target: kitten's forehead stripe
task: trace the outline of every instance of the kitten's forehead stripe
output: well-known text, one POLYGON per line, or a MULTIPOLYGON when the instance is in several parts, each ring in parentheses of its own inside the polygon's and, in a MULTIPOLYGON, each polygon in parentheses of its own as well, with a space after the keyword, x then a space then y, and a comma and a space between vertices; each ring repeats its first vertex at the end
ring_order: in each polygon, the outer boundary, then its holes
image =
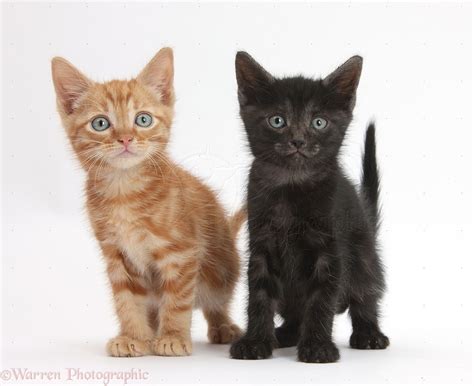
POLYGON ((134 123, 134 115, 138 112, 139 102, 137 98, 134 98, 133 92, 136 87, 136 82, 130 81, 112 81, 102 85, 103 93, 100 103, 102 110, 112 119, 117 130, 122 131, 130 129, 134 123))
POLYGON ((105 89, 105 95, 108 100, 112 103, 116 102, 115 101, 115 99, 112 93, 112 90, 109 89, 109 86, 108 88, 106 84, 105 89))
POLYGON ((107 111, 108 109, 108 101, 107 99, 103 99, 98 102, 99 106, 102 111, 107 111))
POLYGON ((128 106, 132 97, 132 94, 130 89, 128 89, 125 97, 125 104, 128 106))

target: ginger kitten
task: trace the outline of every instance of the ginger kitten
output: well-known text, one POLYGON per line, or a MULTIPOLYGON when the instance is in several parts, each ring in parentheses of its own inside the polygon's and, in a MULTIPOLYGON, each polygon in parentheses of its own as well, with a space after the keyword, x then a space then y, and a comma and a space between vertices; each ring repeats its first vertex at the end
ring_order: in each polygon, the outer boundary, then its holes
POLYGON ((120 334, 107 343, 107 352, 113 356, 138 356, 152 354, 171 356, 190 355, 192 350, 190 331, 193 306, 202 308, 208 323, 208 338, 213 343, 229 343, 240 333, 239 328, 229 319, 228 308, 239 273, 239 260, 234 241, 239 228, 245 217, 243 211, 228 219, 211 190, 200 181, 175 164, 168 156, 166 151, 173 115, 174 98, 173 85, 173 54, 171 48, 163 48, 135 79, 127 81, 115 80, 104 83, 97 83, 90 80, 63 58, 52 59, 52 74, 57 97, 58 110, 72 146, 88 177, 86 188, 88 212, 94 232, 105 258, 116 310, 120 325, 120 334))

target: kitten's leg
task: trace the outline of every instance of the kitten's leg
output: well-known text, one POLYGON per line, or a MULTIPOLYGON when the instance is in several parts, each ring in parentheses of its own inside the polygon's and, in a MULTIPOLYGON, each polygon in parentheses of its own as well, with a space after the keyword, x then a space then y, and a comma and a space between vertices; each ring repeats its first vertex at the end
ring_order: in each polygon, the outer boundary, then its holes
POLYGON ((360 264, 355 266, 352 274, 351 291, 349 301, 349 312, 352 321, 353 331, 350 340, 350 347, 358 349, 385 349, 389 344, 389 340, 380 330, 378 320, 379 301, 382 295, 385 286, 382 267, 377 253, 372 242, 368 243, 363 243, 360 248, 352 252, 359 256, 360 264))
POLYGON ((276 344, 274 323, 275 305, 281 291, 276 277, 269 272, 266 253, 252 253, 249 263, 248 273, 249 291, 248 314, 248 325, 246 334, 233 344, 230 351, 231 357, 235 359, 264 359, 270 357, 276 344))
POLYGON ((106 245, 103 249, 107 262, 107 270, 113 293, 114 302, 116 311, 120 324, 120 334, 108 342, 106 348, 109 355, 119 357, 141 356, 151 354, 150 342, 153 337, 153 332, 148 323, 146 299, 147 293, 145 289, 128 273, 123 261, 123 255, 116 249, 106 245))
POLYGON ((155 354, 162 356, 184 356, 192 354, 192 346, 190 332, 192 316, 192 311, 196 286, 198 263, 194 257, 177 267, 175 262, 160 267, 160 271, 163 281, 160 295, 161 301, 158 315, 159 319, 157 336, 153 342, 153 350, 155 354))
POLYGON ((331 258, 327 255, 323 254, 318 258, 311 280, 303 322, 301 328, 301 333, 298 344, 298 359, 303 362, 316 363, 325 363, 334 362, 339 359, 339 352, 332 340, 332 331, 336 305, 339 275, 340 271, 337 258, 331 258))
POLYGON ((369 295, 364 297, 363 301, 351 300, 349 310, 352 321, 353 331, 350 340, 350 347, 358 349, 384 349, 389 346, 389 339, 380 330, 378 322, 378 297, 369 295))
POLYGON ((229 307, 234 291, 235 285, 238 279, 240 266, 239 257, 230 237, 222 237, 213 240, 214 244, 209 249, 210 252, 201 265, 200 278, 200 282, 198 286, 198 295, 203 312, 208 324, 208 338, 211 343, 222 344, 230 343, 242 335, 239 327, 233 323, 229 315, 229 307))
POLYGON ((241 335, 241 331, 239 327, 233 323, 228 314, 228 309, 227 305, 222 305, 217 308, 215 307, 204 307, 203 310, 204 315, 208 323, 208 338, 211 343, 220 344, 226 344, 232 342, 241 335))

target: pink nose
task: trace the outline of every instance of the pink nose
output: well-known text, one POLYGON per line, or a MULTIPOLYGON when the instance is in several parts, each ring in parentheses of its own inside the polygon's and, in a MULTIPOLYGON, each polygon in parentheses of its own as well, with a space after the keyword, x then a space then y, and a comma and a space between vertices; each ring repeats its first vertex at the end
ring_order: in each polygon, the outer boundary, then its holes
POLYGON ((121 135, 123 136, 119 137, 118 142, 123 144, 123 145, 126 149, 131 141, 132 142, 134 138, 130 135, 121 135))

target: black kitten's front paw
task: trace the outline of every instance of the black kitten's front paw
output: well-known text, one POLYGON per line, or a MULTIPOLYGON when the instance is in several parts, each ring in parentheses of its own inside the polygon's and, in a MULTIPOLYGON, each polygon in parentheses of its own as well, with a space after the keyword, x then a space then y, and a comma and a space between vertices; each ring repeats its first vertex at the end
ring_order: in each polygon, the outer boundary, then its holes
POLYGON ((245 336, 233 343, 230 350, 230 354, 233 359, 248 359, 252 360, 259 359, 264 359, 269 358, 272 354, 273 348, 274 346, 272 342, 267 340, 261 341, 253 339, 250 339, 245 336))
POLYGON ((336 362, 340 358, 339 351, 333 342, 315 343, 317 342, 306 341, 298 344, 298 357, 299 361, 309 363, 327 363, 336 362))
POLYGON ((357 332, 353 332, 350 338, 350 347, 357 349, 384 349, 388 347, 390 343, 389 338, 379 331, 376 331, 367 333, 357 332))

